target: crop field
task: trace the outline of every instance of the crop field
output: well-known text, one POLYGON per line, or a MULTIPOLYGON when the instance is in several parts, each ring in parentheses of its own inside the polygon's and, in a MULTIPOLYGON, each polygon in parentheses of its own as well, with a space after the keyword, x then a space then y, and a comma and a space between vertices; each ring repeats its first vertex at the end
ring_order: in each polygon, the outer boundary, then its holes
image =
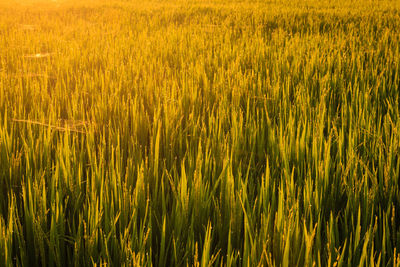
POLYGON ((400 2, 359 0, 308 1, 148 0, 67 1, 1 0, 0 5, 0 266, 336 266, 400 266, 400 2))

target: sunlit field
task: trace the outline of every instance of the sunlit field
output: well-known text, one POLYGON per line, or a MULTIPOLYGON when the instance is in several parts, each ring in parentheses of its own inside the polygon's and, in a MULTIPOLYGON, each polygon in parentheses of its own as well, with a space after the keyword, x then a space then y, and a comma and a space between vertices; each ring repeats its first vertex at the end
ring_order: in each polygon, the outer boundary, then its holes
POLYGON ((231 1, 227 0, 183 1, 5 1, 0 1, 0 266, 340 266, 400 266, 400 1, 395 1, 231 1))

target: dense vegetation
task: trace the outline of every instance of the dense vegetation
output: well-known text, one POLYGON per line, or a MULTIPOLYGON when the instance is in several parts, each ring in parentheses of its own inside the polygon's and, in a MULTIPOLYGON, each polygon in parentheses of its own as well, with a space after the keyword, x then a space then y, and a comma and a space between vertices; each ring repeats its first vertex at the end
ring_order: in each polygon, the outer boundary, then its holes
POLYGON ((400 124, 399 111, 400 89, 400 7, 397 1, 276 1, 244 2, 218 1, 112 1, 99 2, 1 3, 0 8, 0 266, 132 266, 207 266, 211 265, 236 266, 400 266, 400 124))

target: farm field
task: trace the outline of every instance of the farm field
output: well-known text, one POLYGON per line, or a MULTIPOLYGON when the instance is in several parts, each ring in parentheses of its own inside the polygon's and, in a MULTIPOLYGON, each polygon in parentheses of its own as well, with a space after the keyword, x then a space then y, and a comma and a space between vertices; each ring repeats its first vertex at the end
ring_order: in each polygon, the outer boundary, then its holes
POLYGON ((223 0, 119 1, 4 1, 0 1, 0 266, 340 266, 400 266, 400 1, 339 0, 329 1, 233 1, 223 0))

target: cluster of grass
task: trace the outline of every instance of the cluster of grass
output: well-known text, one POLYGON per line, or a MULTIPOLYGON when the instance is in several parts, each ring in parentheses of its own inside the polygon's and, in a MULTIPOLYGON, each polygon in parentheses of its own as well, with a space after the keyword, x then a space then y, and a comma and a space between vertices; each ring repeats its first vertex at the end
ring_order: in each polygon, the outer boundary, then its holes
POLYGON ((400 89, 400 8, 396 1, 262 2, 197 1, 136 2, 116 0, 109 2, 77 3, 2 4, 0 10, 0 266, 7 266, 211 266, 400 266, 400 122, 399 111, 400 89))

